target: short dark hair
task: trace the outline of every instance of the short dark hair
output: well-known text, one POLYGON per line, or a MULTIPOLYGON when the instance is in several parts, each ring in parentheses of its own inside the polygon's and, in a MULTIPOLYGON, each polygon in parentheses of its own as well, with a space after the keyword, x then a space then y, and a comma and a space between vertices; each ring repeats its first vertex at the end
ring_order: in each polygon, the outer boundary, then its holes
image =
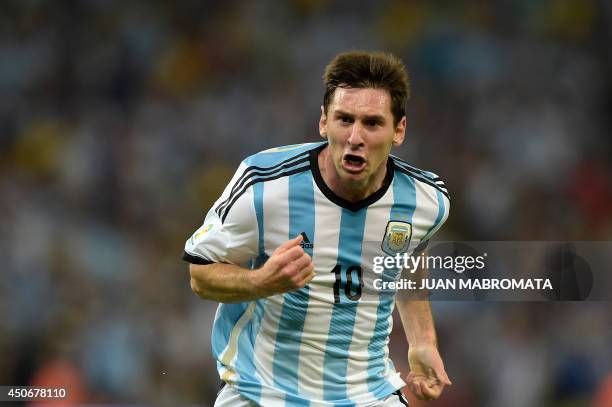
POLYGON ((408 74, 404 65, 401 60, 391 53, 358 51, 351 51, 338 54, 326 67, 323 77, 325 88, 325 93, 323 102, 325 114, 337 88, 372 88, 385 89, 389 92, 391 99, 391 107, 395 126, 405 114, 405 107, 410 93, 408 74))

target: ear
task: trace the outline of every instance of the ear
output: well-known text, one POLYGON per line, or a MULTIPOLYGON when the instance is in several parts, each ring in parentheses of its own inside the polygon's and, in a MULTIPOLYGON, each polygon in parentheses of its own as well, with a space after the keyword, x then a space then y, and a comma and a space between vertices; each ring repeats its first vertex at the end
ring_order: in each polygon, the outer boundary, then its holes
POLYGON ((405 137, 406 123, 406 116, 403 116, 398 123, 395 129, 395 131, 392 144, 396 147, 400 146, 403 142, 405 137))
POLYGON ((326 139, 327 137, 327 118, 325 113, 324 106, 321 106, 321 114, 319 124, 319 131, 321 136, 326 139))

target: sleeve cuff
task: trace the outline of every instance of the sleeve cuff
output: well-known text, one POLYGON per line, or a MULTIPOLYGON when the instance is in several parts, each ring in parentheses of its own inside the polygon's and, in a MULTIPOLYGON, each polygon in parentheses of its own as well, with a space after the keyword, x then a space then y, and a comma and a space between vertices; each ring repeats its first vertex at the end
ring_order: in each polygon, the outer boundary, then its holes
POLYGON ((201 265, 205 265, 215 263, 215 262, 203 257, 193 255, 185 251, 183 254, 182 259, 189 263, 201 265))

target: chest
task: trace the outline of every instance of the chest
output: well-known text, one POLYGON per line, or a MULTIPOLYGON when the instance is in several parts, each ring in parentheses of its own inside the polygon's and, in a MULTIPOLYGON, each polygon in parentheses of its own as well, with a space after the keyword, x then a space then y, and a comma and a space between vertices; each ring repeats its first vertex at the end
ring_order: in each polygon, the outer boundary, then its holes
POLYGON ((264 201, 262 217, 263 221, 262 234, 263 246, 268 257, 278 246, 302 233, 303 239, 302 247, 312 258, 317 271, 332 268, 338 263, 359 264, 367 262, 371 257, 383 255, 383 248, 388 252, 407 252, 413 251, 427 234, 433 224, 437 214, 437 208, 423 197, 411 201, 398 199, 391 189, 380 199, 368 206, 355 211, 342 207, 331 201, 313 184, 304 183, 302 190, 292 193, 285 179, 266 184, 263 196, 264 201))

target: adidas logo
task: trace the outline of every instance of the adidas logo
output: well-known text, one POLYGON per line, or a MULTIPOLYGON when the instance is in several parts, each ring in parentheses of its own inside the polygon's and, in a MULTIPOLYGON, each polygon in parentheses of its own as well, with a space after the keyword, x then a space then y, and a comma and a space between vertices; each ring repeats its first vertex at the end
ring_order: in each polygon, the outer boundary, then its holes
POLYGON ((301 241, 300 246, 304 249, 312 249, 314 246, 314 244, 310 241, 305 232, 301 232, 301 236, 303 237, 302 243, 301 241))

